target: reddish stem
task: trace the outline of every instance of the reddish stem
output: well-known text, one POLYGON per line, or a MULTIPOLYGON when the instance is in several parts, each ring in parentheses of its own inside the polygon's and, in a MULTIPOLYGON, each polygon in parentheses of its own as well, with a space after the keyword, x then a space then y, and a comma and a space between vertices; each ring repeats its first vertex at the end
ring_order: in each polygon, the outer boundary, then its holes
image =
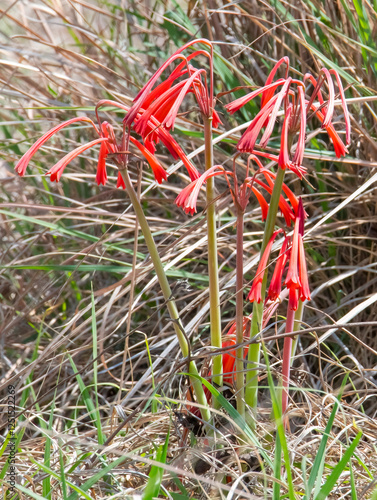
MULTIPOLYGON (((282 375, 283 381, 282 404, 282 411, 284 415, 288 405, 289 384, 290 374, 291 359, 292 349, 292 337, 285 337, 284 341, 283 356, 282 375)), ((286 324, 286 333, 290 333, 294 331, 295 311, 291 309, 290 305, 288 305, 288 308, 286 324)))

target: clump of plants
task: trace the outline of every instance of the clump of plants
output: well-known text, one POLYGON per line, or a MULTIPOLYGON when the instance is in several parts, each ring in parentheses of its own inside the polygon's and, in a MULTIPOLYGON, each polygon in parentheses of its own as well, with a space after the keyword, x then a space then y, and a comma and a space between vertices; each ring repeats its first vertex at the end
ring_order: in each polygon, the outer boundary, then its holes
MULTIPOLYGON (((187 360, 188 374, 193 393, 189 407, 182 409, 184 415, 189 411, 202 423, 202 431, 208 439, 216 437, 216 414, 226 411, 237 427, 238 447, 258 447, 264 467, 273 469, 277 480, 274 484, 274 498, 280 498, 280 454, 289 472, 289 457, 284 432, 289 433, 290 371, 305 310, 305 305, 311 298, 305 249, 305 222, 308 218, 302 193, 292 191, 285 181, 288 176, 296 176, 304 184, 307 170, 304 164, 308 125, 311 120, 316 120, 331 140, 337 158, 345 156, 351 140, 350 120, 341 79, 335 70, 322 68, 317 77, 306 73, 301 80, 291 76, 288 56, 275 64, 263 86, 247 92, 224 107, 229 114, 236 113, 253 100, 258 102, 258 111, 238 142, 233 159, 233 168, 215 164, 213 158, 213 130, 222 127, 220 111, 216 109, 213 44, 205 39, 199 39, 187 43, 168 58, 138 93, 131 106, 109 99, 99 101, 95 109, 97 124, 90 117, 78 116, 61 123, 42 136, 24 155, 16 165, 16 170, 22 177, 34 155, 50 138, 65 127, 78 123, 90 124, 96 138, 68 153, 47 171, 51 181, 59 181, 69 163, 88 149, 99 146, 96 181, 99 186, 108 183, 107 165, 110 161, 118 170, 117 186, 127 191, 147 246, 171 322, 179 342, 182 358, 187 360), (176 203, 186 214, 195 215, 200 193, 205 189, 206 229, 208 252, 210 346, 214 353, 209 375, 203 372, 191 355, 190 340, 141 203, 129 174, 130 165, 136 155, 141 155, 151 168, 158 184, 170 180, 156 154, 162 144, 174 160, 181 160, 192 181, 177 195, 176 203), (236 217, 235 319, 223 336, 221 320, 225 313, 220 297, 217 239, 217 195, 214 183, 219 176, 224 177, 236 217), (271 420, 276 424, 276 462, 270 464, 256 440, 255 430, 258 422, 258 395, 264 332, 277 310, 285 317, 285 328, 278 335, 283 341, 280 377, 273 379, 266 350, 264 356, 271 395, 271 420), (193 97, 204 132, 204 164, 201 170, 196 168, 173 133, 182 103, 190 93, 193 97), (259 262, 249 289, 244 270, 244 234, 245 214, 250 203, 259 205, 264 226, 259 262), (101 111, 105 106, 124 111, 122 133, 118 136, 113 124, 102 119, 101 111), (333 125, 336 105, 342 110, 345 127, 345 141, 333 125), (236 400, 236 411, 218 390, 224 385, 232 389, 236 400)), ((305 493, 307 500, 315 489, 318 500, 335 483, 343 469, 338 467, 323 490, 316 487, 324 463, 318 462, 309 477, 305 493)), ((288 472, 288 496, 296 499, 295 488, 288 472)), ((344 455, 349 460, 360 437, 358 435, 344 455)), ((159 487, 147 489, 151 494, 159 493, 162 476, 154 481, 159 487)), ((164 447, 156 454, 156 460, 166 460, 166 451, 164 447)), ((150 477, 158 477, 153 465, 150 477)), ((216 97, 234 92, 229 90, 216 97)))

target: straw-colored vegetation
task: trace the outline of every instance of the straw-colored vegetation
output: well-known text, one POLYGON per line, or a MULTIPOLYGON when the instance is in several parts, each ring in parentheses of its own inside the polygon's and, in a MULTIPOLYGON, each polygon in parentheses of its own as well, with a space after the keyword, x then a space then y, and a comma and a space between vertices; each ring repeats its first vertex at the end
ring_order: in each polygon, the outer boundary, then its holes
MULTIPOLYGON (((1 144, 0 169, 0 353, 2 406, 0 456, 0 488, 5 499, 88 499, 154 497, 187 498, 302 498, 312 480, 312 498, 371 499, 377 478, 377 336, 376 247, 377 123, 377 3, 365 0, 209 1, 53 0, 20 1, 0 0, 0 140, 1 144), (202 436, 198 421, 188 416, 187 360, 183 359, 126 190, 116 189, 116 168, 108 161, 109 184, 98 187, 94 180, 98 152, 87 151, 68 166, 59 184, 51 183, 43 174, 67 152, 93 138, 92 129, 81 124, 59 132, 36 153, 24 179, 14 174, 13 166, 32 143, 54 125, 84 113, 93 118, 96 101, 107 98, 129 105, 143 84, 175 49, 190 40, 201 36, 216 42, 215 89, 217 94, 242 85, 261 86, 274 63, 286 54, 297 74, 316 73, 324 65, 338 70, 345 85, 351 117, 352 141, 347 158, 337 161, 330 142, 314 121, 310 123, 312 138, 306 149, 307 182, 288 175, 290 189, 301 192, 308 217, 305 238, 312 301, 306 305, 297 352, 292 371, 288 429, 276 448, 276 424, 272 416, 273 388, 281 370, 280 326, 285 318, 280 308, 264 334, 270 369, 262 356, 259 411, 255 431, 250 430, 231 405, 231 390, 219 402, 216 439, 202 436), (7 493, 7 388, 12 384, 16 389, 17 428, 16 489, 7 493)), ((173 201, 190 179, 162 148, 158 157, 172 175, 158 188, 147 164, 134 155, 129 168, 160 253, 191 344, 191 354, 205 378, 214 352, 209 347, 207 253, 203 195, 197 216, 187 217, 173 201)), ((235 215, 224 179, 217 181, 218 246, 222 326, 224 331, 235 315, 235 215)), ((252 103, 232 117, 222 107, 240 92, 220 97, 216 105, 224 125, 215 134, 215 163, 231 167, 240 125, 254 118, 257 106, 252 103)), ((188 99, 173 133, 202 173, 203 169, 203 126, 196 121, 195 101, 188 99)), ((245 216, 245 290, 249 290, 258 262, 263 229, 259 205, 250 203, 245 216)), ((121 132, 123 111, 105 108, 101 116, 121 132)), ((239 157, 239 170, 245 169, 246 158, 239 157)), ((253 309, 247 303, 245 315, 253 309)))

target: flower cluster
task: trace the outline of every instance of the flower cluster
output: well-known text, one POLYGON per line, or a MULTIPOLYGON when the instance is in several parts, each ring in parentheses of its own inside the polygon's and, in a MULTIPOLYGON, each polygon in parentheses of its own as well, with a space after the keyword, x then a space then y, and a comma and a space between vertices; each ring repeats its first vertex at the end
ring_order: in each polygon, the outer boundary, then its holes
POLYGON ((312 116, 317 116, 333 143, 336 156, 339 158, 347 153, 347 146, 350 142, 350 121, 342 84, 338 74, 335 70, 321 69, 320 74, 317 80, 311 74, 306 74, 302 81, 293 79, 288 76, 289 68, 289 59, 285 56, 276 64, 268 77, 264 86, 226 105, 226 109, 232 114, 259 95, 262 95, 261 109, 242 136, 237 146, 238 151, 252 153, 276 161, 281 169, 289 169, 302 178, 306 171, 302 164, 304 156, 307 120, 312 116), (334 76, 338 87, 345 119, 346 134, 346 146, 332 124, 334 112, 335 97, 334 82, 331 76, 334 76), (271 137, 280 109, 284 104, 284 120, 281 134, 280 151, 278 156, 259 150, 266 148, 271 137), (273 81, 278 69, 283 63, 286 67, 285 77, 273 81), (310 99, 306 99, 306 81, 314 87, 310 99), (321 90, 326 82, 328 89, 328 100, 325 104, 321 90), (292 148, 293 140, 298 132, 297 144, 292 148), (263 126, 264 131, 258 143, 256 143, 263 126), (319 104, 314 101, 318 96, 319 104))
MULTIPOLYGON (((303 241, 304 225, 304 221, 306 217, 301 198, 299 198, 296 214, 293 236, 289 236, 285 237, 278 256, 273 274, 267 294, 267 300, 275 301, 280 297, 282 288, 282 282, 289 291, 289 307, 292 311, 297 309, 299 300, 310 300, 310 291, 308 281, 306 262, 303 241), (283 282, 283 275, 288 262, 288 267, 285 281, 283 282)), ((258 268, 248 298, 252 302, 261 302, 262 298, 261 292, 264 275, 267 269, 267 265, 274 241, 277 235, 284 232, 280 229, 273 233, 260 260, 258 268)))
MULTIPOLYGON (((235 205, 245 211, 248 202, 252 193, 254 194, 261 208, 262 220, 266 219, 268 212, 268 203, 259 188, 263 188, 267 193, 272 194, 274 182, 276 174, 264 168, 258 158, 251 156, 248 162, 248 167, 244 181, 239 185, 235 169, 230 172, 220 165, 215 165, 202 174, 199 178, 195 180, 185 187, 176 198, 176 204, 180 207, 188 214, 192 215, 197 212, 197 204, 200 191, 203 186, 209 178, 221 175, 225 177, 235 205), (259 168, 253 176, 248 176, 250 159, 255 160, 259 168), (262 181, 258 177, 261 173, 264 177, 266 182, 262 181), (233 178, 233 184, 229 181, 233 178)), ((295 195, 286 184, 283 184, 283 192, 287 197, 288 201, 281 195, 279 201, 279 207, 288 226, 295 220, 295 210, 298 205, 298 201, 295 195)))
MULTIPOLYGON (((98 138, 70 152, 48 171, 52 181, 58 181, 68 163, 88 149, 100 144, 96 181, 98 185, 107 183, 106 159, 110 154, 114 156, 115 162, 120 169, 125 167, 129 155, 128 147, 131 142, 151 166, 155 179, 159 183, 167 179, 167 173, 155 155, 156 145, 160 142, 166 147, 175 159, 180 159, 185 166, 192 181, 199 177, 199 172, 187 157, 183 150, 170 133, 174 128, 179 109, 185 96, 191 93, 195 96, 199 109, 204 116, 212 118, 213 127, 218 127, 221 122, 218 114, 213 108, 213 72, 212 63, 213 55, 212 44, 203 38, 188 43, 175 52, 156 72, 136 96, 131 107, 109 100, 101 100, 96 107, 98 126, 88 117, 77 117, 59 124, 45 134, 30 148, 16 165, 16 170, 20 175, 24 175, 31 158, 46 141, 63 128, 77 122, 90 123, 98 138), (101 123, 98 111, 104 105, 114 106, 126 111, 122 140, 119 145, 116 140, 113 127, 107 122, 101 123), (208 58, 210 66, 210 81, 208 85, 206 69, 196 69, 191 63, 192 59, 199 56, 204 56, 208 58), (181 61, 163 82, 153 88, 159 77, 176 60, 181 61), (203 50, 197 50, 186 56, 181 53, 196 44, 201 44, 210 48, 210 52, 203 50), (142 143, 130 134, 132 130, 142 137, 142 143)), ((125 187, 122 177, 119 172, 117 187, 125 187)))

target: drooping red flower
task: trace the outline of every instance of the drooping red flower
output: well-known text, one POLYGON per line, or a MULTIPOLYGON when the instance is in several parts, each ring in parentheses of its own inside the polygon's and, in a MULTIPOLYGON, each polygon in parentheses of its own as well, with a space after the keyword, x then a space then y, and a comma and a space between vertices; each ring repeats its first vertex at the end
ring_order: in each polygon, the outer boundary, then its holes
POLYGON ((345 118, 346 130, 346 144, 350 143, 350 121, 343 89, 339 74, 333 69, 321 68, 317 81, 312 75, 305 75, 302 82, 288 77, 289 65, 289 58, 282 58, 274 67, 267 79, 264 86, 226 105, 226 109, 232 114, 258 95, 262 96, 260 110, 242 136, 237 145, 238 151, 251 153, 274 160, 276 156, 268 152, 260 151, 255 147, 265 149, 271 137, 280 108, 284 104, 284 116, 280 150, 278 161, 280 168, 288 168, 301 178, 305 173, 305 169, 302 165, 304 155, 306 136, 306 128, 308 113, 312 111, 321 121, 322 127, 326 129, 333 143, 337 157, 344 155, 348 151, 332 125, 335 97, 333 77, 335 78, 338 86, 345 118), (314 89, 309 100, 305 100, 305 83, 308 79, 313 84, 314 89), (278 69, 282 64, 286 65, 285 77, 272 82, 278 69), (325 104, 321 90, 326 81, 328 91, 328 99, 325 104), (263 127, 266 127, 258 144, 256 141, 263 127), (314 101, 318 96, 319 104, 314 101), (297 143, 294 142, 298 132, 297 143))
POLYGON ((154 155, 150 153, 150 151, 142 144, 130 135, 130 139, 133 144, 137 146, 137 147, 142 153, 145 158, 151 167, 155 177, 156 181, 161 184, 163 180, 167 180, 167 174, 163 167, 154 155))
POLYGON ((106 138, 99 138, 91 142, 83 145, 77 148, 66 155, 51 168, 46 172, 46 175, 50 175, 50 180, 58 182, 59 181, 64 170, 67 165, 75 158, 79 155, 88 149, 94 146, 107 140, 106 138))
MULTIPOLYGON (((303 241, 304 221, 306 217, 301 198, 300 198, 297 205, 293 237, 285 237, 276 262, 267 295, 267 300, 271 301, 275 301, 280 297, 283 284, 288 289, 289 295, 289 309, 296 310, 298 306, 298 300, 310 300, 310 292, 307 273, 306 262, 303 241), (288 268, 286 278, 283 282, 283 275, 288 262, 288 268)), ((281 229, 273 234, 260 260, 254 281, 248 297, 251 302, 255 301, 259 302, 263 299, 261 292, 264 275, 270 255, 273 243, 278 233, 282 231, 281 229)))
MULTIPOLYGON (((235 172, 228 171, 219 165, 215 165, 202 174, 199 178, 192 182, 183 189, 177 197, 175 201, 177 205, 183 209, 186 213, 192 215, 197 212, 197 201, 201 189, 208 179, 215 176, 224 175, 227 181, 230 192, 233 198, 234 203, 244 212, 249 201, 251 194, 254 194, 261 208, 263 221, 267 218, 268 210, 268 204, 263 195, 256 186, 257 185, 261 187, 271 195, 273 188, 273 182, 270 178, 274 178, 274 174, 270 172, 266 173, 258 158, 254 158, 257 163, 261 167, 253 177, 246 177, 240 187, 235 172), (267 184, 257 178, 257 173, 263 173, 269 183, 267 184), (229 179, 233 179, 233 184, 232 186, 229 179)), ((282 195, 279 197, 279 207, 288 225, 295 220, 295 213, 289 205, 282 195)), ((288 199, 292 200, 296 207, 298 202, 291 190, 284 184, 283 188, 288 195, 288 199)))
POLYGON ((15 167, 15 169, 20 176, 24 176, 26 172, 27 167, 31 159, 38 150, 42 147, 44 143, 48 140, 56 133, 65 127, 77 122, 83 122, 90 123, 96 131, 99 136, 100 134, 94 122, 90 118, 84 117, 76 117, 57 125, 46 133, 34 143, 18 162, 15 167))
POLYGON ((255 302, 260 303, 262 299, 262 285, 264 277, 264 273, 266 272, 268 262, 273 244, 275 240, 277 235, 282 232, 282 229, 277 229, 279 230, 275 231, 267 244, 265 249, 260 259, 260 260, 255 277, 253 281, 251 289, 248 296, 248 300, 251 302, 257 301, 255 302))
MULTIPOLYGON (((172 155, 174 159, 180 159, 186 168, 192 181, 199 178, 200 174, 184 152, 182 148, 168 131, 160 125, 159 121, 152 114, 147 122, 147 126, 144 132, 145 136, 143 139, 144 145, 149 152, 153 155, 156 150, 156 145, 161 141, 172 155)), ((100 122, 98 111, 102 106, 112 106, 117 107, 127 112, 128 112, 130 108, 123 104, 110 100, 100 100, 96 107, 97 120, 100 122)), ((137 116, 142 117, 143 112, 137 116)))
POLYGON ((305 214, 303 207, 301 197, 296 218, 289 259, 289 265, 286 278, 284 284, 289 290, 289 307, 292 311, 297 309, 299 300, 310 300, 310 292, 308 280, 305 255, 303 242, 303 238, 305 214))
POLYGON ((145 139, 146 122, 153 114, 163 127, 169 130, 174 128, 174 123, 180 106, 185 96, 189 93, 193 93, 202 114, 211 119, 214 129, 221 123, 218 113, 213 109, 213 50, 212 43, 205 39, 199 39, 187 43, 170 56, 154 74, 136 96, 130 109, 124 120, 124 124, 130 128, 133 124, 145 139), (200 55, 208 57, 210 67, 209 76, 209 81, 207 84, 207 75, 205 69, 197 69, 188 62, 200 55), (153 89, 155 84, 165 69, 178 60, 182 60, 179 64, 171 73, 166 80, 153 89), (204 44, 210 49, 209 53, 203 50, 197 50, 188 56, 183 55, 184 51, 196 44, 204 44), (177 80, 183 76, 187 78, 173 85, 177 80), (142 119, 145 112, 146 118, 142 119))
POLYGON ((270 284, 267 295, 268 299, 274 301, 279 299, 281 293, 282 287, 283 275, 288 258, 289 254, 288 246, 290 242, 290 238, 286 237, 280 250, 275 266, 274 272, 270 282, 270 284))
POLYGON ((175 203, 180 207, 188 214, 193 215, 197 210, 197 202, 198 196, 202 187, 207 180, 209 178, 220 175, 224 175, 224 174, 232 176, 234 173, 225 171, 223 167, 219 165, 215 165, 203 173, 199 178, 195 180, 185 187, 177 197, 175 203))

